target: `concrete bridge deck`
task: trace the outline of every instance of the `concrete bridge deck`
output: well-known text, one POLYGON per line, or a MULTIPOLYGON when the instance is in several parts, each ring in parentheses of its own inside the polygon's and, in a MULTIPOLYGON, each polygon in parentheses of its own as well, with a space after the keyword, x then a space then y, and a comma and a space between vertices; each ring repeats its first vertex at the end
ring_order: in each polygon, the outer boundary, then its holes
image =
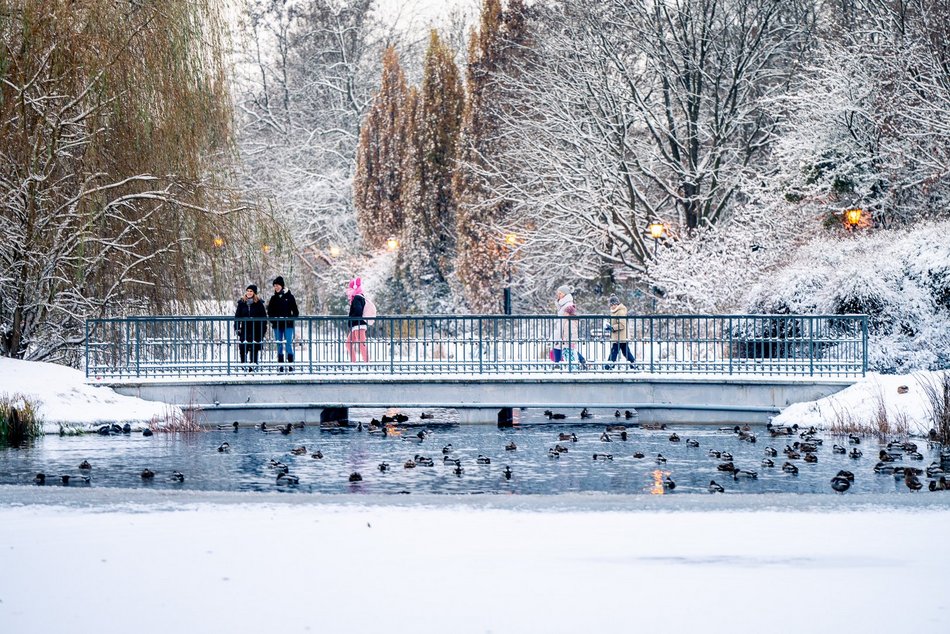
POLYGON ((274 422, 325 422, 345 418, 348 408, 377 408, 400 407, 457 409, 463 422, 493 423, 506 418, 505 408, 574 409, 583 407, 636 410, 641 422, 702 423, 764 423, 788 404, 821 398, 853 384, 858 378, 840 378, 643 374, 618 376, 607 371, 559 376, 549 374, 508 376, 419 376, 363 375, 317 376, 300 374, 254 378, 171 378, 107 380, 93 382, 112 386, 118 393, 175 404, 198 413, 199 419, 208 424, 274 422))

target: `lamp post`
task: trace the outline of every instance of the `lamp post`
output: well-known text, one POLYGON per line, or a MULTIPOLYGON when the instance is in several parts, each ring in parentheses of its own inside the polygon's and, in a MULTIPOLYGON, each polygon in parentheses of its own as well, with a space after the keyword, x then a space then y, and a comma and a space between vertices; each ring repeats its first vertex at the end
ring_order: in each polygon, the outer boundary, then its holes
POLYGON ((844 214, 844 222, 849 232, 852 231, 860 225, 863 215, 863 210, 860 208, 853 208, 845 210, 844 214))
POLYGON ((505 243, 508 248, 508 255, 506 259, 506 285, 504 289, 503 303, 504 315, 512 315, 511 280, 511 258, 513 254, 513 250, 517 245, 518 239, 516 234, 512 233, 505 234, 505 243))
MULTIPOLYGON (((664 237, 667 231, 666 225, 656 219, 648 225, 648 230, 654 241, 654 248, 653 252, 654 258, 654 262, 657 258, 657 252, 658 242, 660 238, 664 237)), ((653 313, 656 313, 656 294, 655 290, 651 293, 653 297, 652 307, 653 313)))

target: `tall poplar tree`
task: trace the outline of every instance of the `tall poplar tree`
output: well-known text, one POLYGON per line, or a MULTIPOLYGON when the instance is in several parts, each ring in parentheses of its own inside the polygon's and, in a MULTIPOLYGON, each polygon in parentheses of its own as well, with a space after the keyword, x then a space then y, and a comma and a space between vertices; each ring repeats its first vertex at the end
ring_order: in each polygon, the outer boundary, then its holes
POLYGON ((365 241, 370 247, 382 245, 389 236, 398 235, 402 228, 404 215, 403 204, 403 179, 402 169, 407 147, 405 108, 408 96, 408 87, 394 47, 390 46, 384 52, 381 85, 360 132, 354 185, 355 205, 360 229, 365 241))
POLYGON ((416 106, 408 122, 407 133, 410 140, 405 160, 404 207, 405 216, 400 276, 411 297, 411 303, 416 310, 429 311, 437 309, 449 296, 448 280, 453 271, 455 242, 455 202, 452 181, 464 101, 464 93, 459 71, 454 61, 454 51, 432 30, 425 58, 423 77, 416 106))
POLYGON ((485 185, 483 168, 500 160, 504 144, 499 135, 499 115, 504 107, 504 98, 494 79, 500 73, 510 73, 514 62, 524 49, 528 39, 525 10, 522 0, 510 0, 507 10, 503 9, 501 0, 483 0, 479 30, 472 33, 469 46, 466 78, 467 100, 464 112, 459 151, 459 163, 453 184, 458 208, 456 218, 458 244, 456 266, 469 308, 479 312, 501 312, 502 289, 516 244, 506 244, 501 228, 511 204, 490 195, 485 185))

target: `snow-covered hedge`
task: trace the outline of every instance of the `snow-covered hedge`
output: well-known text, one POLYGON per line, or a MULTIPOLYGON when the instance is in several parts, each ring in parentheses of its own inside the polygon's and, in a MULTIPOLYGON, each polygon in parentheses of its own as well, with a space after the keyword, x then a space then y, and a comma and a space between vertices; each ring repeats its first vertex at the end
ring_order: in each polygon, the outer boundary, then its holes
POLYGON ((869 363, 871 369, 887 373, 950 367, 950 221, 915 225, 912 229, 868 231, 843 240, 838 236, 818 238, 789 255, 788 264, 753 287, 747 296, 744 308, 750 312, 773 313, 820 313, 831 314, 866 313, 870 316, 869 363))

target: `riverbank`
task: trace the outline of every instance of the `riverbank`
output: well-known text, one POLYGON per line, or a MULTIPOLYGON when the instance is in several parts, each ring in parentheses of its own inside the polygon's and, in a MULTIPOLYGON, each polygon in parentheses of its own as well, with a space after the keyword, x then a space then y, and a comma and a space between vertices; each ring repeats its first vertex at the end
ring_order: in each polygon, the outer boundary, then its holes
POLYGON ((173 631, 410 632, 446 629, 455 632, 551 632, 656 630, 717 632, 792 631, 834 632, 938 629, 949 621, 950 598, 940 592, 950 560, 938 537, 950 519, 950 495, 827 501, 815 496, 735 496, 668 496, 664 499, 623 496, 387 496, 362 499, 355 496, 274 496, 267 494, 193 494, 0 487, 0 620, 6 633, 53 633, 81 627, 104 634, 133 631, 143 634, 173 631), (925 590, 905 599, 894 593, 897 578, 925 590), (900 547, 889 545, 899 526, 900 547))
POLYGON ((88 431, 109 423, 123 424, 128 423, 135 429, 181 419, 182 413, 178 407, 121 395, 107 387, 87 384, 84 372, 57 364, 36 362, 0 357, 0 394, 25 397, 35 404, 38 417, 42 420, 44 433, 59 433, 62 424, 74 429, 88 431))

